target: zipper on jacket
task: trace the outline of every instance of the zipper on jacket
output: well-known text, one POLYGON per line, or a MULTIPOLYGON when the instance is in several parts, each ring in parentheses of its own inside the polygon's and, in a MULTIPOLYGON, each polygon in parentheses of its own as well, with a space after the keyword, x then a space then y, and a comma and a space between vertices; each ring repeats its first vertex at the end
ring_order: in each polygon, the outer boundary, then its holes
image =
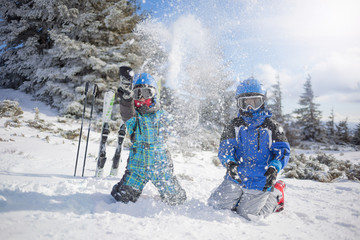
POLYGON ((134 128, 135 130, 133 131, 136 131, 137 126, 139 126, 139 131, 141 136, 142 133, 141 132, 140 122, 139 124, 139 119, 136 115, 136 123, 134 128))
POLYGON ((260 130, 261 129, 257 128, 258 136, 257 135, 258 145, 258 153, 260 150, 260 130))

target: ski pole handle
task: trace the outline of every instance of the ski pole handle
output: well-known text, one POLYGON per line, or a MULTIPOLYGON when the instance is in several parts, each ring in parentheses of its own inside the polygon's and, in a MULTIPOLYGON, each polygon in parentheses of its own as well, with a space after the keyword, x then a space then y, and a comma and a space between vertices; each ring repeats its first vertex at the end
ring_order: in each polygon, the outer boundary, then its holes
POLYGON ((86 82, 85 89, 85 94, 86 96, 89 88, 89 82, 86 82))
POLYGON ((94 84, 93 91, 93 95, 96 97, 97 90, 98 88, 97 84, 94 84))

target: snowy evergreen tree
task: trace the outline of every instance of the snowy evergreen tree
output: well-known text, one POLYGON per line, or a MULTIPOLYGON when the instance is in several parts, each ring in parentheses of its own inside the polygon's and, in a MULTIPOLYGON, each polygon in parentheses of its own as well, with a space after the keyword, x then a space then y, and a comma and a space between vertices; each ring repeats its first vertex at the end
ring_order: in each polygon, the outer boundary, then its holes
POLYGON ((322 111, 318 110, 319 104, 314 103, 315 97, 312 88, 311 80, 311 76, 309 74, 304 85, 304 93, 300 96, 299 105, 302 106, 294 111, 295 115, 296 113, 297 123, 300 128, 302 132, 302 140, 317 141, 322 141, 321 130, 321 126, 320 122, 321 118, 321 112, 322 111))
POLYGON ((352 143, 356 145, 360 145, 360 123, 358 123, 355 130, 352 140, 352 143))
POLYGON ((338 142, 339 143, 343 143, 345 144, 350 143, 351 139, 350 132, 348 125, 348 122, 347 117, 344 121, 340 121, 337 125, 336 123, 336 138, 338 142))
POLYGON ((276 84, 272 85, 271 88, 272 95, 269 97, 268 106, 271 111, 273 115, 273 118, 278 122, 283 125, 284 123, 284 119, 283 112, 282 107, 283 109, 282 100, 282 95, 281 86, 278 74, 276 77, 276 80, 277 78, 276 84))
POLYGON ((271 91, 270 89, 271 94, 268 100, 268 107, 272 113, 273 119, 280 123, 280 124, 283 128, 286 134, 286 136, 291 146, 295 146, 299 144, 300 139, 301 141, 300 132, 298 126, 293 120, 291 115, 289 114, 283 114, 282 93, 280 79, 279 75, 277 75, 276 78, 277 80, 275 84, 271 86, 271 91))
POLYGON ((302 140, 302 136, 301 138, 302 133, 299 126, 295 120, 294 122, 293 116, 292 118, 291 114, 286 114, 284 115, 284 119, 283 128, 284 128, 287 139, 290 145, 291 146, 295 146, 299 145, 301 140, 302 140))
POLYGON ((335 122, 334 111, 332 108, 332 110, 329 117, 329 121, 326 122, 326 136, 329 142, 334 143, 335 143, 336 139, 335 138, 335 122))
MULTIPOLYGON (((31 93, 39 98, 60 109, 63 114, 81 114, 84 85, 86 81, 99 85, 99 95, 111 88, 115 89, 118 84, 118 68, 122 65, 130 65, 136 68, 140 66, 144 60, 141 56, 140 49, 133 31, 136 25, 142 18, 136 14, 137 7, 135 0, 128 1, 124 0, 78 0, 74 1, 66 0, 21 0, 17 1, 3 0, 0 9, 0 15, 4 20, 0 26, 1 37, 0 41, 5 42, 6 46, 0 60, 0 84, 5 87, 19 88, 31 93)), ((102 96, 98 100, 98 106, 102 108, 102 96)))
POLYGON ((5 45, 0 56, 0 85, 5 87, 18 88, 23 82, 31 80, 29 76, 33 75, 41 59, 40 55, 42 55, 46 49, 50 49, 53 45, 53 40, 51 40, 47 30, 57 24, 58 19, 55 18, 54 13, 48 6, 52 5, 51 2, 43 1, 41 4, 34 1, 24 0, 15 1, 7 0, 2 0, 0 6, 0 18, 4 20, 0 22, 0 42, 5 45))

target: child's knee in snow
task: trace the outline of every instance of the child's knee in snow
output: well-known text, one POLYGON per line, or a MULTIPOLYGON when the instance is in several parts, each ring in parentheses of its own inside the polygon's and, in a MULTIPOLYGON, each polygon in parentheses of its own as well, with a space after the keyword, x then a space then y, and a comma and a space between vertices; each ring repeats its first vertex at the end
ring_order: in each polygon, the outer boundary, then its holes
POLYGON ((171 205, 178 205, 183 203, 187 199, 185 190, 181 189, 174 194, 165 194, 161 196, 162 200, 163 201, 168 204, 171 205))

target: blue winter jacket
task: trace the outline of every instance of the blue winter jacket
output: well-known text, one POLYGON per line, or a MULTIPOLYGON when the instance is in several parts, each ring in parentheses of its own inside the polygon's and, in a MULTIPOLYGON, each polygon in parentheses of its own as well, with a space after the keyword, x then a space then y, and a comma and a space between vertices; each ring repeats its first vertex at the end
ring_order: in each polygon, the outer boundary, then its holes
MULTIPOLYGON (((265 187, 266 178, 264 174, 269 166, 274 166, 279 171, 285 167, 288 162, 290 154, 290 147, 283 130, 278 123, 271 119, 272 114, 268 111, 262 111, 254 117, 248 117, 240 116, 232 120, 225 128, 222 134, 219 149, 218 156, 222 164, 226 167, 229 162, 232 161, 238 164, 238 172, 241 179, 241 184, 243 188, 261 190, 265 187)), ((225 174, 225 179, 229 179, 239 183, 232 179, 229 174, 225 174)))

